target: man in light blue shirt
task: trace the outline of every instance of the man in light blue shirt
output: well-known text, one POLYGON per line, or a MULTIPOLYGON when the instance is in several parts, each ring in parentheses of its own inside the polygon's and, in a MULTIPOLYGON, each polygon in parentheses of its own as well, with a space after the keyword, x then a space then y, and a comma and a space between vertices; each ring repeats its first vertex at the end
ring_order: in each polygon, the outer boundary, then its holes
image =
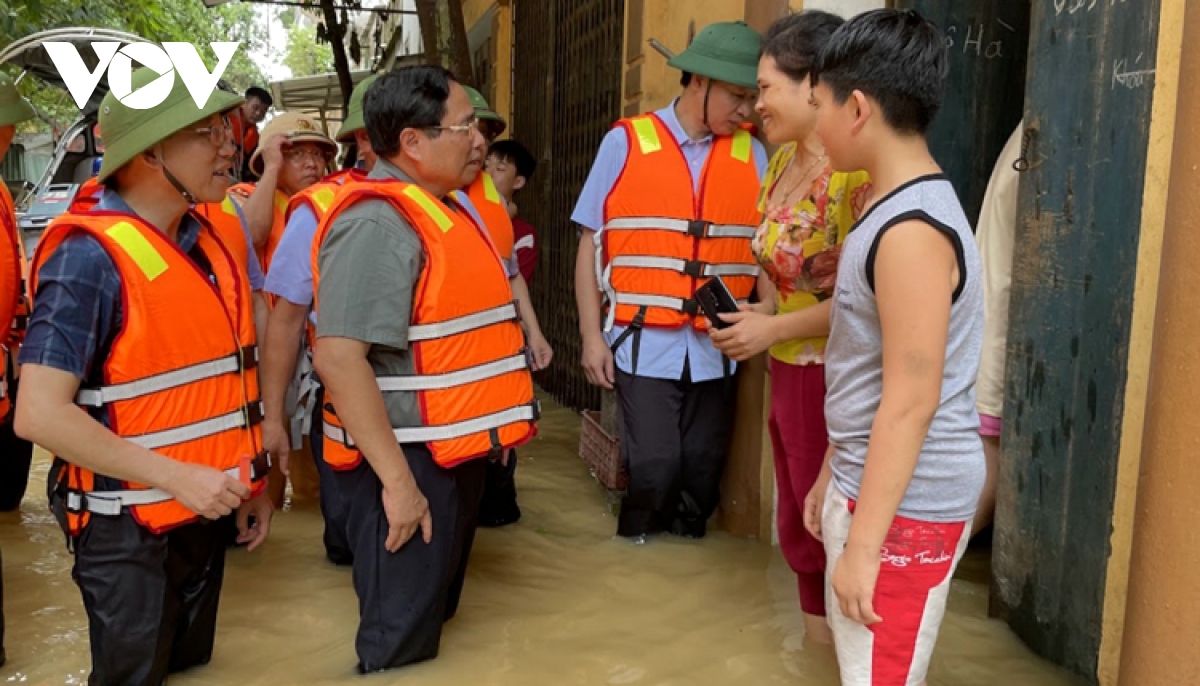
MULTIPOLYGON (((630 488, 622 503, 618 535, 634 537, 665 531, 693 537, 704 536, 706 522, 719 501, 718 488, 732 427, 732 365, 712 345, 706 333, 688 324, 677 328, 645 327, 628 332, 621 326, 603 327, 604 298, 597 272, 597 254, 608 219, 606 205, 630 163, 630 136, 645 137, 645 130, 628 121, 610 131, 604 139, 571 219, 582 228, 576 271, 576 286, 583 345, 583 366, 590 382, 618 392, 622 410, 622 456, 630 472, 630 488)), ((693 205, 700 209, 705 191, 700 183, 715 142, 735 135, 752 108, 756 93, 760 35, 741 21, 711 25, 699 34, 689 48, 668 63, 684 72, 680 98, 653 114, 678 146, 653 142, 652 152, 670 155, 677 146, 690 175, 693 205)), ((767 156, 760 143, 751 139, 746 161, 752 163, 759 180, 767 168, 767 156)), ((757 198, 748 193, 745 202, 752 209, 757 198)), ((705 188, 720 181, 709 178, 705 188)))

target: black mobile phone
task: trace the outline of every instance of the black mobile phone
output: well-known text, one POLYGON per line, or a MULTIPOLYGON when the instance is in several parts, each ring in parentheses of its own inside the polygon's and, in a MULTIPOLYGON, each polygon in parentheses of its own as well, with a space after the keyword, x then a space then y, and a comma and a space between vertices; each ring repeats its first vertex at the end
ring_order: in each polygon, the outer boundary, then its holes
POLYGON ((717 316, 720 314, 738 312, 738 303, 720 277, 713 277, 704 284, 696 291, 695 296, 700 308, 709 320, 712 327, 722 329, 732 325, 717 316))

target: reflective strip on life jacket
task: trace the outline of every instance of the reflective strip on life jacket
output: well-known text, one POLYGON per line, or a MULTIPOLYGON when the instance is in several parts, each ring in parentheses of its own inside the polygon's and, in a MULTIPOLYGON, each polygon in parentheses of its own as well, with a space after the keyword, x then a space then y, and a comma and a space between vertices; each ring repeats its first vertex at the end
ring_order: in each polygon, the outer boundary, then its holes
POLYGON ((261 400, 228 413, 187 425, 145 434, 122 437, 130 442, 151 450, 211 436, 233 429, 248 429, 262 423, 263 413, 261 400))
POLYGON ((76 403, 83 406, 99 408, 106 404, 135 398, 171 389, 225 374, 240 373, 256 366, 258 359, 257 346, 250 346, 237 354, 209 362, 205 362, 149 377, 117 385, 82 389, 76 394, 76 403))
POLYGON ((377 383, 381 391, 386 392, 420 391, 446 389, 484 380, 512 372, 529 368, 527 354, 523 351, 518 354, 491 362, 448 373, 433 375, 385 376, 377 377, 377 383))
MULTIPOLYGON (((398 443, 425 443, 448 440, 506 426, 515 422, 528 421, 536 421, 540 416, 540 403, 535 399, 531 404, 514 407, 499 412, 445 425, 393 429, 393 433, 398 443)), ((326 421, 323 427, 326 437, 334 441, 342 443, 348 448, 355 448, 355 442, 345 430, 326 421)))
POLYGON ((614 258, 610 263, 609 267, 651 268, 666 269, 697 278, 702 277, 727 276, 757 276, 759 272, 759 266, 738 263, 728 264, 707 264, 697 260, 691 261, 673 258, 650 256, 622 255, 614 258))
POLYGON ((519 317, 515 303, 510 303, 499 307, 456 318, 429 324, 410 326, 408 338, 410 342, 423 341, 444 338, 508 321, 517 321, 519 317))
POLYGON ((717 225, 701 220, 689 220, 658 217, 623 217, 609 220, 604 226, 604 230, 663 230, 684 233, 697 238, 740 238, 753 239, 758 227, 747 225, 717 225))
MULTIPOLYGON (((660 307, 686 313, 692 316, 699 314, 699 306, 693 298, 685 299, 654 295, 617 292, 615 296, 615 303, 634 306, 660 307)), ((736 301, 740 304, 748 304, 748 298, 736 301)))
MULTIPOLYGON (((108 491, 94 491, 86 493, 79 491, 68 491, 66 498, 66 508, 73 512, 86 511, 95 514, 111 516, 119 515, 124 508, 156 504, 173 500, 175 498, 164 490, 154 488, 108 491)), ((251 482, 257 482, 267 477, 271 464, 269 456, 264 453, 261 458, 251 463, 251 482)), ((224 474, 237 479, 240 475, 240 466, 223 470, 224 474)))

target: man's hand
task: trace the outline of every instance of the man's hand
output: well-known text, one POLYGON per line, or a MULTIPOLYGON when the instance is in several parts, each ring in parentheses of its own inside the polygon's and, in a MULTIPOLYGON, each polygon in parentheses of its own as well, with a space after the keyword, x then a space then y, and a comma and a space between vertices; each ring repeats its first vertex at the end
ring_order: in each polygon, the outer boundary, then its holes
POLYGON ((536 372, 548 368, 553 357, 553 350, 549 343, 541 332, 537 332, 530 336, 528 343, 532 357, 532 371, 536 372))
POLYGON ((261 156, 264 164, 264 169, 273 168, 278 169, 282 164, 283 160, 282 147, 289 142, 286 135, 282 134, 275 134, 265 141, 261 147, 262 152, 261 156))
POLYGON ((729 358, 738 361, 744 361, 769 348, 776 343, 775 322, 774 317, 754 310, 751 305, 741 305, 738 312, 719 315, 721 319, 733 325, 722 329, 710 327, 709 332, 713 345, 729 358))
POLYGON ((836 566, 832 576, 832 586, 843 615, 853 621, 867 626, 883 621, 873 610, 873 597, 880 569, 881 559, 881 550, 848 543, 836 566))
POLYGON ((283 475, 289 475, 289 461, 291 449, 290 435, 285 424, 269 419, 263 423, 262 434, 262 441, 264 449, 269 453, 273 461, 279 465, 283 475))
POLYGON ((212 520, 228 515, 240 507, 245 499, 249 498, 251 494, 249 489, 237 479, 211 467, 173 461, 170 475, 162 487, 188 509, 203 517, 212 520))
POLYGON ((432 520, 427 501, 414 481, 410 478, 406 483, 396 486, 384 486, 382 493, 383 506, 389 525, 389 532, 384 546, 388 552, 395 553, 409 541, 419 528, 423 531, 423 541, 428 544, 432 539, 432 520))
POLYGON ((615 379, 613 353, 601 336, 597 335, 584 340, 583 352, 581 362, 588 382, 608 390, 612 390, 615 379))
POLYGON ((236 540, 240 544, 249 544, 247 550, 252 551, 264 542, 269 533, 271 520, 275 511, 265 488, 261 494, 243 503, 237 510, 237 525, 239 534, 236 540), (249 517, 254 517, 254 523, 250 526, 249 517))

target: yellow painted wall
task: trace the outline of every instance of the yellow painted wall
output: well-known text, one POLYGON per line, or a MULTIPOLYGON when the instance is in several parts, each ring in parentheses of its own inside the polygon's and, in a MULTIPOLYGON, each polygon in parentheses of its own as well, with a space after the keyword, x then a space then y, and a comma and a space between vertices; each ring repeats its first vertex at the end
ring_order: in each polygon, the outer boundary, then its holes
POLYGON ((1195 409, 1200 406, 1200 359, 1195 355, 1200 334, 1200 189, 1200 132, 1194 124, 1200 119, 1200 6, 1187 2, 1173 155, 1170 173, 1158 301, 1136 510, 1129 587, 1120 664, 1120 686, 1200 684, 1200 597, 1195 570, 1200 569, 1200 497, 1200 428, 1195 409))
MULTIPOLYGON (((745 0, 645 0, 641 3, 626 3, 631 10, 638 4, 643 6, 641 41, 634 49, 633 67, 641 61, 640 88, 632 92, 626 91, 626 105, 638 103, 640 111, 658 109, 669 103, 680 91, 678 71, 668 67, 666 58, 645 44, 649 38, 655 38, 675 52, 681 52, 688 44, 689 24, 693 24, 697 33, 708 23, 744 19, 745 0), (641 58, 637 57, 639 47, 641 58)), ((637 20, 630 16, 627 23, 637 20)))

